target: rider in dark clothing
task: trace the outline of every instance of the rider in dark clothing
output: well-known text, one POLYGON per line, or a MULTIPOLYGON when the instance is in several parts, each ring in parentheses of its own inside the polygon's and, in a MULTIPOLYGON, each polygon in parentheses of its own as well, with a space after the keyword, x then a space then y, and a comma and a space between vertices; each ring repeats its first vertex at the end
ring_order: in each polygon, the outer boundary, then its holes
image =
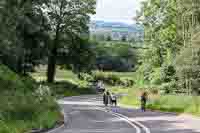
POLYGON ((145 112, 146 110, 147 96, 147 92, 144 92, 141 96, 141 108, 142 112, 145 112))
POLYGON ((103 101, 105 106, 108 106, 109 102, 110 93, 107 91, 108 92, 104 92, 103 97, 103 101))

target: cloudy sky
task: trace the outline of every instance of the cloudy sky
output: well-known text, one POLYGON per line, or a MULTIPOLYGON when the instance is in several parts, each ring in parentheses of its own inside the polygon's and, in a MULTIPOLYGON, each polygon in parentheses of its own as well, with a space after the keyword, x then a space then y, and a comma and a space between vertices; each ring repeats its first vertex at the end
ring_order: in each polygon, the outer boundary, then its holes
POLYGON ((96 9, 97 14, 93 16, 92 15, 92 20, 100 20, 113 21, 117 21, 129 23, 133 23, 133 17, 135 16, 136 10, 140 9, 140 2, 144 0, 97 0, 97 11, 96 9))

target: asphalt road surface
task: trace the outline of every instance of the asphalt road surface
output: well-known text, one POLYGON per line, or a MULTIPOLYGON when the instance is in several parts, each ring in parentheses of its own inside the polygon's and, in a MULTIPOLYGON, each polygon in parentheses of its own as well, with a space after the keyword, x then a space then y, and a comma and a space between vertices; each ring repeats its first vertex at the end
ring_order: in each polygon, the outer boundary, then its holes
POLYGON ((193 118, 186 116, 179 116, 175 114, 169 113, 164 113, 148 111, 144 113, 138 109, 134 109, 117 107, 104 107, 102 103, 102 96, 95 96, 89 95, 91 96, 81 96, 65 98, 57 102, 62 106, 66 121, 64 126, 51 131, 48 133, 200 133, 200 122, 199 118, 193 118))

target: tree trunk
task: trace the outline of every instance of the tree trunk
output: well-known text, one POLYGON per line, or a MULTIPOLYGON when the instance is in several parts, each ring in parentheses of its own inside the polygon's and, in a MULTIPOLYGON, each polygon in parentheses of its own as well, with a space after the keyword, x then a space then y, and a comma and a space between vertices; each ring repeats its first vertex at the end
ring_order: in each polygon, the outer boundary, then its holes
POLYGON ((48 63, 47 78, 47 82, 49 83, 53 83, 54 81, 56 70, 56 60, 57 52, 57 48, 55 48, 57 47, 53 48, 48 58, 48 63))
POLYGON ((48 58, 48 63, 47 78, 47 82, 49 83, 53 83, 55 79, 56 69, 56 65, 57 51, 59 43, 59 27, 60 27, 58 23, 56 30, 56 35, 53 43, 53 47, 50 51, 50 54, 48 58))

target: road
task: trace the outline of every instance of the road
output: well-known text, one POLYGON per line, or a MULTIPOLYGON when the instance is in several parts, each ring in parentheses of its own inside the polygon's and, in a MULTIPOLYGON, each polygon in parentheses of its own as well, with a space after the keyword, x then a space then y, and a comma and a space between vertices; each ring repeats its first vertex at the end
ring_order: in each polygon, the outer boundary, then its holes
POLYGON ((164 113, 148 111, 144 113, 137 109, 124 108, 118 107, 109 107, 105 108, 102 104, 102 96, 95 96, 89 95, 91 96, 85 96, 69 97, 58 101, 62 108, 65 115, 66 120, 65 125, 57 129, 51 131, 48 133, 200 133, 199 125, 200 121, 198 118, 192 118, 188 116, 179 116, 175 114, 169 113, 164 113))

